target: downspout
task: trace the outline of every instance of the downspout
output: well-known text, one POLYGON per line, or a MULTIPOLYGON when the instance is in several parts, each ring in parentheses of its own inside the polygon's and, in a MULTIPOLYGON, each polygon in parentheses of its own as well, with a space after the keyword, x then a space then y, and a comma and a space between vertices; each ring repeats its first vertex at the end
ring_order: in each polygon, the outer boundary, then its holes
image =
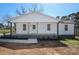
POLYGON ((74 23, 74 39, 75 37, 75 21, 74 23))
POLYGON ((37 23, 37 39, 38 37, 38 21, 37 23))
POLYGON ((60 20, 57 24, 57 36, 59 40, 59 26, 60 20))

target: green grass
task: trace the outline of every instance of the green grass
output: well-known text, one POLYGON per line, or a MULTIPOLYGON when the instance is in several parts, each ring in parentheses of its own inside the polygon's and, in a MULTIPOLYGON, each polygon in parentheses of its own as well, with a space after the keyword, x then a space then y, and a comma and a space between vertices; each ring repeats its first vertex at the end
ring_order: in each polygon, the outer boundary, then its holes
POLYGON ((79 40, 77 39, 63 39, 65 40, 61 40, 61 42, 69 46, 79 46, 79 40))

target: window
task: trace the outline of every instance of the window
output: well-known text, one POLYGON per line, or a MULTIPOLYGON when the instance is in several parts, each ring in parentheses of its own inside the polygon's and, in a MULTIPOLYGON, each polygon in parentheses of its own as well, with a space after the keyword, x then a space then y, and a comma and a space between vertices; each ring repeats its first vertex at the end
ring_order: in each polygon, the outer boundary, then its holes
POLYGON ((47 24, 47 30, 50 31, 50 24, 47 24))
POLYGON ((23 31, 26 31, 26 24, 23 24, 23 31))
POLYGON ((65 31, 68 31, 68 25, 65 25, 65 31))
POLYGON ((33 25, 33 29, 35 29, 35 25, 33 25))

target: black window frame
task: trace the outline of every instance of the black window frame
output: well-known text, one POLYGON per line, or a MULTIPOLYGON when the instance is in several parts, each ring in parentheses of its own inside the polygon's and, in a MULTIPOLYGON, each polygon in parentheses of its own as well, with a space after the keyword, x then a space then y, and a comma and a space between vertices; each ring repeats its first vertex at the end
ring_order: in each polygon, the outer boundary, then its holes
POLYGON ((26 31, 26 24, 23 24, 23 31, 26 31))
POLYGON ((36 29, 36 25, 33 25, 33 29, 36 29))
POLYGON ((65 31, 68 31, 68 25, 65 25, 65 29, 64 27, 65 31))
POLYGON ((51 24, 47 24, 47 31, 50 31, 51 29, 51 24))

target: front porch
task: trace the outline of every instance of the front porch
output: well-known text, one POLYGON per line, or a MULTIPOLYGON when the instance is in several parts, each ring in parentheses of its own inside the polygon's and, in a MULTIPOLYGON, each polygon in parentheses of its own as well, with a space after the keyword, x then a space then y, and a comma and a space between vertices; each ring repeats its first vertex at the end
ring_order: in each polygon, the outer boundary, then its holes
POLYGON ((28 40, 26 39, 31 38, 44 39, 58 39, 58 36, 57 35, 49 34, 14 34, 10 35, 7 35, 3 36, 5 35, 1 36, 0 37, 2 39, 23 39, 28 40))
POLYGON ((0 39, 0 42, 4 42, 7 43, 5 42, 10 43, 38 43, 38 40, 35 38, 26 40, 22 39, 21 40, 15 39, 9 39, 3 40, 5 39, 0 39))

